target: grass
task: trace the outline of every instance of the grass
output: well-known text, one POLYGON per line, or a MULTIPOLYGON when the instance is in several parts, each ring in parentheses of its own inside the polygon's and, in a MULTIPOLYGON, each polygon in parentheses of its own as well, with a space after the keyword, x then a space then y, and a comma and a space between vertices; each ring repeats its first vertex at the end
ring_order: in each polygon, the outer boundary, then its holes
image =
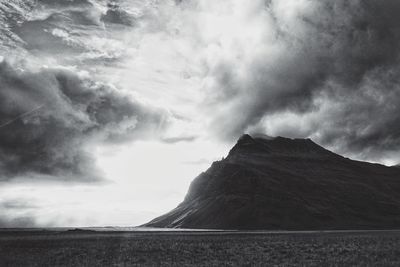
POLYGON ((390 232, 329 233, 260 234, 198 233, 189 232, 185 233, 177 232, 167 233, 123 232, 68 233, 46 232, 0 232, 0 266, 160 266, 267 266, 365 266, 400 266, 400 232, 390 232))

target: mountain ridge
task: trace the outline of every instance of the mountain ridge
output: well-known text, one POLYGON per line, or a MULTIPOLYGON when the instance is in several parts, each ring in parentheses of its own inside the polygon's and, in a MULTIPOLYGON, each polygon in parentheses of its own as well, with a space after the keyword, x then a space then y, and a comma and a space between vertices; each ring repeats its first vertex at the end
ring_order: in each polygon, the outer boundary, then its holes
POLYGON ((195 178, 191 184, 183 202, 170 212, 155 219, 145 225, 155 227, 222 229, 296 230, 319 229, 387 229, 400 227, 400 169, 377 164, 351 160, 336 154, 320 146, 309 139, 292 139, 283 137, 267 138, 253 137, 249 135, 243 135, 224 159, 213 163, 210 168, 195 178))

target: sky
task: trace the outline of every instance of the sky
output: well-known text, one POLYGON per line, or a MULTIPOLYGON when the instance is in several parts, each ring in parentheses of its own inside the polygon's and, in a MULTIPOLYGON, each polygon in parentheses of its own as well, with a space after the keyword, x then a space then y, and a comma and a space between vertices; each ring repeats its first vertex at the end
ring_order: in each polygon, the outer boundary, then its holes
POLYGON ((400 61, 400 22, 397 18, 400 11, 400 3, 395 0, 378 1, 366 0, 256 0, 252 1, 238 0, 118 0, 28 0, 0 1, 0 227, 16 227, 140 225, 173 208, 182 201, 191 181, 214 161, 223 158, 243 133, 256 133, 294 138, 308 138, 337 153, 355 159, 394 165, 400 163, 400 61))

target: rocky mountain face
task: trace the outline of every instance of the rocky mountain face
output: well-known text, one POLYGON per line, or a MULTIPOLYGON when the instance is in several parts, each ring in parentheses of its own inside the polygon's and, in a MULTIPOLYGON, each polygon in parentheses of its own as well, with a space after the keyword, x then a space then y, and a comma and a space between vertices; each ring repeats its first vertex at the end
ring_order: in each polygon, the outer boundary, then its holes
POLYGON ((290 139, 281 137, 271 138, 243 135, 225 159, 213 163, 209 169, 201 174, 193 181, 183 202, 172 211, 149 222, 145 226, 158 227, 216 229, 284 229, 291 230, 324 229, 381 229, 400 228, 400 168, 386 166, 351 160, 330 152, 308 139, 290 139))

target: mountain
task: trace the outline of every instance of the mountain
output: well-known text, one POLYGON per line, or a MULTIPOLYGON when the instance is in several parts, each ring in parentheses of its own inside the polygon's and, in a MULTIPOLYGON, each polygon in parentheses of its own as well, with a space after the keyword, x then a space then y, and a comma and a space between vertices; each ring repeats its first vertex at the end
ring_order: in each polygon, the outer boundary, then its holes
POLYGON ((210 168, 194 179, 183 202, 173 210, 149 222, 144 226, 178 228, 221 229, 267 229, 272 230, 285 229, 289 230, 334 229, 385 229, 400 228, 400 168, 388 167, 382 165, 350 160, 327 150, 308 139, 292 139, 281 137, 253 137, 244 134, 231 150, 226 158, 213 163, 210 168))

